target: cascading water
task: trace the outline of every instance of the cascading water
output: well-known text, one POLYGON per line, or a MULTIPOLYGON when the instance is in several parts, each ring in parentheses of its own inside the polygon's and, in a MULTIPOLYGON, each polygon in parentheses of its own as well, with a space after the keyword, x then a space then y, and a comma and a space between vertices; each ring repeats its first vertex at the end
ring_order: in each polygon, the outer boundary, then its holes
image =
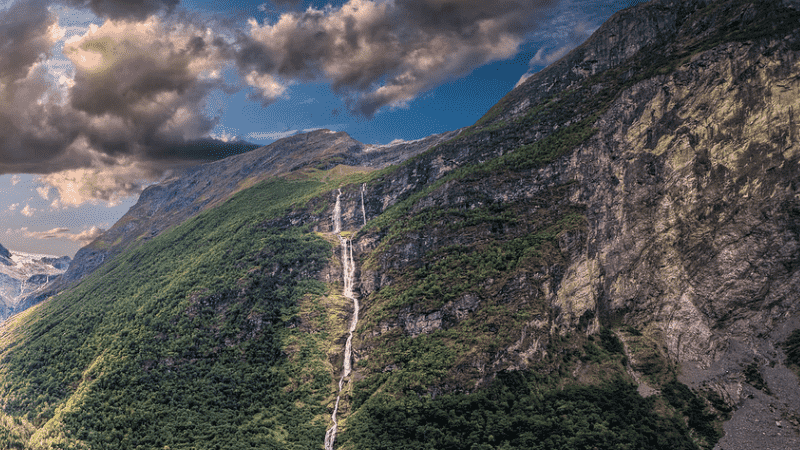
MULTIPOLYGON (((339 381, 338 388, 338 392, 332 417, 333 426, 327 430, 324 444, 325 450, 333 450, 338 425, 337 418, 338 409, 344 384, 345 378, 349 376, 351 371, 352 338, 357 325, 359 313, 359 304, 353 292, 353 287, 355 272, 355 267, 352 254, 352 242, 341 236, 341 207, 340 198, 342 194, 340 189, 336 198, 333 215, 334 227, 334 231, 338 236, 342 250, 343 280, 344 284, 343 291, 343 296, 353 301, 354 311, 349 330, 349 334, 345 346, 343 368, 342 375, 339 381)), ((362 212, 363 210, 363 189, 362 191, 362 212)))
POLYGON ((367 222, 366 215, 364 201, 364 195, 366 187, 366 183, 363 183, 361 189, 361 206, 363 218, 363 222, 365 226, 367 222))

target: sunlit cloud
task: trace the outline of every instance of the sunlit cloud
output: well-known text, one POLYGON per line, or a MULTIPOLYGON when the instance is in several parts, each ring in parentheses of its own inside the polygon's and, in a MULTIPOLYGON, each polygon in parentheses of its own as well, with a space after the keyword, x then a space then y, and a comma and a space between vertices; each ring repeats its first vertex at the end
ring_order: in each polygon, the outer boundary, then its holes
POLYGON ((93 241, 105 231, 97 226, 92 227, 79 232, 72 232, 70 229, 61 227, 45 231, 30 231, 28 227, 23 227, 13 230, 9 228, 4 234, 18 234, 29 238, 45 240, 56 239, 63 239, 79 243, 85 245, 93 241))

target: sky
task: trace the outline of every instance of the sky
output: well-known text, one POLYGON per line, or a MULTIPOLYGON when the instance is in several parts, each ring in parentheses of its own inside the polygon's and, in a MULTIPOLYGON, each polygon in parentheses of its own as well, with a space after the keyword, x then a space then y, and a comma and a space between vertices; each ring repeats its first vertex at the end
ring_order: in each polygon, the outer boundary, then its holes
POLYGON ((293 134, 323 128, 346 132, 365 144, 383 144, 396 140, 411 140, 471 125, 521 80, 552 63, 583 41, 615 12, 639 1, 563 0, 270 0, 215 1, 207 0, 0 0, 0 243, 13 251, 71 256, 118 220, 136 201, 141 190, 187 166, 220 157, 218 145, 211 151, 208 142, 248 142, 264 145, 293 134))

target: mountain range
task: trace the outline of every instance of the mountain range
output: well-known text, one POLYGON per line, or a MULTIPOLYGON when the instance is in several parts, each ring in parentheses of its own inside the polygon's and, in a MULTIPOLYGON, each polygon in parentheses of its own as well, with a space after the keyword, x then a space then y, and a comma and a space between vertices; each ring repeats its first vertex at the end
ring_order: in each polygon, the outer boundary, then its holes
POLYGON ((48 284, 53 281, 66 271, 71 261, 69 257, 59 257, 44 255, 37 255, 20 252, 11 252, 0 244, 0 321, 17 312, 22 311, 28 307, 27 298, 32 297, 38 297, 43 292, 48 290, 48 284))
POLYGON ((363 145, 342 132, 320 130, 189 169, 147 189, 123 219, 76 255, 65 274, 25 300, 31 307, 0 325, 0 445, 6 448, 173 449, 309 448, 376 449, 794 449, 800 447, 800 148, 795 110, 800 105, 800 1, 656 0, 620 11, 570 54, 520 83, 472 126, 420 140, 381 146, 363 145))

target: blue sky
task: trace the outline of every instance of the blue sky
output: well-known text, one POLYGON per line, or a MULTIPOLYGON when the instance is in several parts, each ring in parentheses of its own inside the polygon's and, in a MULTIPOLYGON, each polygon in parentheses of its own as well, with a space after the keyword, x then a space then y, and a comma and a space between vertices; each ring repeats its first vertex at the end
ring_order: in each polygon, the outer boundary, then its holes
POLYGON ((344 131, 363 143, 387 143, 396 139, 411 140, 473 124, 526 74, 537 72, 585 40, 607 17, 636 1, 562 0, 340 0, 332 2, 289 0, 224 2, 205 0, 0 0, 0 39, 8 44, 0 48, 0 243, 12 250, 70 256, 122 216, 144 187, 183 167, 211 157, 200 151, 175 154, 175 146, 202 139, 241 140, 263 145, 297 132, 323 128, 344 131))

